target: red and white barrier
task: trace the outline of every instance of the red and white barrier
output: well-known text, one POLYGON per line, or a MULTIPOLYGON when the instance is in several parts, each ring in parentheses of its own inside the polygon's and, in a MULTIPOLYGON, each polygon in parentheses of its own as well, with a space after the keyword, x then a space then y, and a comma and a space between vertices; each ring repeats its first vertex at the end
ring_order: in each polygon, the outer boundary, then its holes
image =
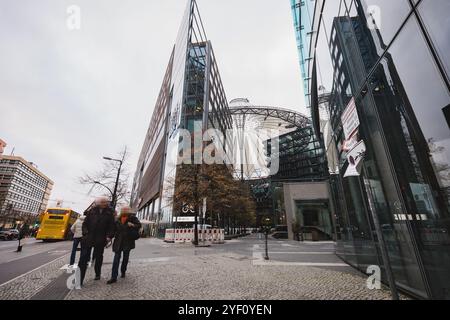
MULTIPOLYGON (((166 229, 164 241, 171 243, 181 243, 192 242, 194 238, 194 228, 188 229, 166 229)), ((217 244, 222 244, 225 242, 224 237, 224 229, 199 229, 198 234, 199 242, 207 242, 217 244)))

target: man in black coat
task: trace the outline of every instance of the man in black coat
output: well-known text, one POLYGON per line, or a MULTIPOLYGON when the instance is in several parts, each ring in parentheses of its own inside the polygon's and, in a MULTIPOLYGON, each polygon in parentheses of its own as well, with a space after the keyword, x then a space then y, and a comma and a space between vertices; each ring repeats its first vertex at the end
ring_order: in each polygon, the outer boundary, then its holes
POLYGON ((92 249, 94 250, 93 256, 95 260, 95 264, 94 268, 95 272, 95 280, 100 280, 104 249, 107 243, 110 242, 114 235, 114 212, 109 206, 109 202, 107 198, 100 198, 96 200, 96 206, 87 212, 85 213, 86 217, 82 225, 82 232, 83 236, 81 242, 81 253, 79 262, 81 286, 83 283, 88 263, 92 249))
POLYGON ((115 253, 113 262, 111 279, 106 283, 111 284, 117 282, 120 260, 123 252, 123 258, 121 266, 121 277, 124 278, 125 276, 129 259, 130 251, 135 248, 135 240, 139 238, 139 231, 141 227, 141 224, 137 217, 131 212, 131 208, 127 207, 123 207, 115 225, 115 230, 113 248, 113 252, 115 253))

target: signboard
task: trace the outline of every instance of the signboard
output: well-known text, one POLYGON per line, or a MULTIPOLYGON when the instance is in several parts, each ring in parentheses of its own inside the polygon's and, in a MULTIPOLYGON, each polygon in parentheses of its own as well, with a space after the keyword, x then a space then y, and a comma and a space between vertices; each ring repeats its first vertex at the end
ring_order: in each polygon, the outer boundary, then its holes
POLYGON ((366 152, 366 147, 364 141, 360 141, 348 154, 347 157, 349 165, 348 166, 347 170, 344 175, 344 177, 356 176, 360 176, 363 162, 363 159, 366 152))
POLYGON ((174 217, 174 221, 177 222, 195 222, 195 216, 177 216, 179 217, 174 217))
POLYGON ((354 135, 349 138, 349 139, 344 141, 342 147, 342 151, 346 152, 351 151, 358 143, 357 136, 355 133, 354 135))
POLYGON ((341 121, 343 126, 344 133, 346 140, 349 140, 359 127, 360 123, 356 107, 356 103, 354 98, 353 97, 344 111, 341 117, 341 121))
POLYGON ((189 204, 185 204, 187 203, 183 204, 182 209, 181 208, 183 214, 191 213, 195 213, 195 210, 193 206, 189 204))

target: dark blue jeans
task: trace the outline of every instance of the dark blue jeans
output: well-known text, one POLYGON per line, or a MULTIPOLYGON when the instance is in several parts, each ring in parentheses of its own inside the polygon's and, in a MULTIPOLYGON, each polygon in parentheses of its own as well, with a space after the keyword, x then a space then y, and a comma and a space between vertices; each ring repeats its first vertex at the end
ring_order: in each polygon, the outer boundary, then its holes
POLYGON ((101 271, 103 260, 104 245, 90 246, 83 245, 83 241, 81 247, 81 252, 79 261, 78 265, 80 272, 81 284, 83 284, 87 268, 88 263, 91 258, 92 248, 93 250, 93 259, 95 259, 94 269, 96 277, 101 275, 101 271))
POLYGON ((73 265, 75 263, 76 253, 76 251, 81 240, 81 238, 75 238, 74 237, 73 242, 72 250, 70 258, 70 263, 68 264, 73 265))
POLYGON ((121 273, 124 274, 126 273, 128 261, 129 261, 130 250, 125 251, 115 252, 113 263, 112 270, 112 279, 117 279, 118 275, 119 266, 122 253, 123 252, 123 258, 121 266, 121 273))

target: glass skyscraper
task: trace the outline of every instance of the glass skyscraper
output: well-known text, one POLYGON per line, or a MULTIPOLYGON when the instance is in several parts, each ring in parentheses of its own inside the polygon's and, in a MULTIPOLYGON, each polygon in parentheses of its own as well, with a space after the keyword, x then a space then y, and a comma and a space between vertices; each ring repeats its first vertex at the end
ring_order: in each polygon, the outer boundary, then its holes
POLYGON ((344 260, 365 272, 369 265, 390 266, 397 287, 418 298, 450 298, 450 107, 450 18, 450 2, 445 0, 311 0, 293 1, 292 5, 300 52, 304 83, 313 118, 319 118, 319 106, 325 104, 328 110, 330 138, 326 144, 328 163, 337 163, 337 168, 330 167, 334 203, 333 210, 336 217, 337 252, 344 260), (362 160, 355 164, 354 149, 363 146, 357 156, 362 160), (387 261, 383 261, 383 249, 387 251, 387 261))
MULTIPOLYGON (((164 229, 172 225, 174 215, 173 204, 171 200, 177 186, 169 186, 176 177, 179 166, 178 159, 183 138, 179 131, 183 129, 193 134, 198 132, 201 136, 207 129, 214 128, 225 134, 226 130, 232 128, 232 121, 211 43, 207 38, 197 5, 195 0, 189 0, 158 98, 140 156, 134 179, 131 203, 137 210, 140 218, 151 222, 153 235, 162 234, 164 229)), ((217 147, 230 151, 224 146, 232 143, 226 139, 222 141, 213 141, 222 145, 217 147)))

